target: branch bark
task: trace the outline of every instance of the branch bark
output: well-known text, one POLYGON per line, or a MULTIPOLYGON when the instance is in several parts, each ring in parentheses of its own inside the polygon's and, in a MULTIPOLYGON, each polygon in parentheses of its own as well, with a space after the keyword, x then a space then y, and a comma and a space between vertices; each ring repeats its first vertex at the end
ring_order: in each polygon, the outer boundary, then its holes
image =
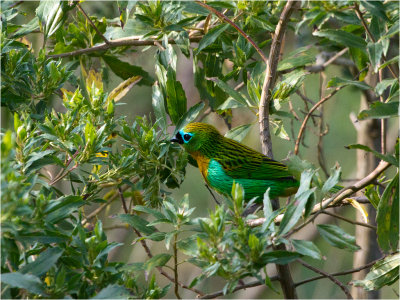
MULTIPOLYGON (((269 126, 269 107, 271 96, 271 92, 275 84, 277 73, 277 68, 281 52, 282 41, 284 37, 289 18, 295 8, 299 3, 295 1, 288 1, 283 8, 279 21, 276 27, 272 42, 266 69, 266 73, 263 85, 259 108, 259 121, 262 150, 263 154, 273 159, 272 144, 269 126)), ((297 299, 297 294, 291 274, 289 265, 277 265, 276 266, 280 279, 280 283, 285 299, 297 299)), ((281 244, 273 249, 280 250, 286 250, 285 244, 281 244)), ((279 204, 278 200, 273 200, 274 209, 279 209, 279 204)))
MULTIPOLYGON (((60 58, 67 57, 76 56, 84 54, 88 54, 99 51, 105 51, 116 47, 125 46, 155 46, 158 40, 140 40, 136 37, 130 37, 126 38, 122 38, 113 40, 109 40, 109 44, 104 43, 91 47, 77 50, 69 52, 58 54, 49 55, 46 57, 53 58, 60 58)), ((201 40, 202 36, 196 36, 189 39, 191 43, 195 43, 201 40)), ((175 44, 175 40, 169 38, 168 43, 175 44)))
MULTIPOLYGON (((253 282, 252 282, 242 285, 236 287, 233 292, 235 292, 239 290, 245 289, 247 288, 260 286, 266 284, 264 283, 259 281, 255 281, 253 282)), ((212 299, 224 295, 224 293, 223 291, 219 291, 211 294, 207 294, 199 298, 202 299, 212 299)), ((271 279, 269 280, 274 281, 279 280, 279 278, 278 276, 274 276, 269 278, 271 279)))
POLYGON ((263 153, 273 159, 272 146, 269 125, 269 106, 272 90, 276 80, 277 70, 282 41, 291 14, 297 2, 295 1, 288 1, 285 6, 281 14, 272 42, 269 57, 267 63, 266 73, 263 85, 259 108, 259 120, 262 150, 263 153))

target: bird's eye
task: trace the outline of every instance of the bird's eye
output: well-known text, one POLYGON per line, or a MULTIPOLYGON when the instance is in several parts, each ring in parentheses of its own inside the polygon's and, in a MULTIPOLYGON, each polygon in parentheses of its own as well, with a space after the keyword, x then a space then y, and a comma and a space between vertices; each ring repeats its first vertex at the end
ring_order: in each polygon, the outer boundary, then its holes
POLYGON ((184 134, 183 138, 186 142, 190 140, 192 136, 189 134, 184 134))

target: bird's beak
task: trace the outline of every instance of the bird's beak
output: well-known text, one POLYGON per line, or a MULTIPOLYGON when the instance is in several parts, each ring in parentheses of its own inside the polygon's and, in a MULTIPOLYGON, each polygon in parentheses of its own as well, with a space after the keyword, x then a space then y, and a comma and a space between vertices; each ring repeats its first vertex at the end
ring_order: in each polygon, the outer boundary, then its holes
POLYGON ((173 138, 169 141, 174 142, 181 144, 183 144, 183 140, 181 135, 178 131, 177 133, 174 138, 173 138))

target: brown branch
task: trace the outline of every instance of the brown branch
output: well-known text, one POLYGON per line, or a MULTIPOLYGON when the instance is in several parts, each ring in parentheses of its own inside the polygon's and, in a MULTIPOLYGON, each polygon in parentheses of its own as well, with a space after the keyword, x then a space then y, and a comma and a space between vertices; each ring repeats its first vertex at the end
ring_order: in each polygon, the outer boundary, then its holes
MULTIPOLYGON (((258 281, 254 281, 243 285, 238 286, 232 291, 235 292, 239 290, 245 289, 247 288, 260 286, 265 284, 265 283, 258 281)), ((211 294, 207 294, 199 298, 204 299, 212 299, 224 295, 224 293, 223 291, 219 291, 211 294)), ((269 278, 271 279, 269 280, 274 281, 279 280, 279 278, 278 276, 274 276, 269 278)))
MULTIPOLYGON (((377 261, 382 260, 385 256, 381 258, 380 258, 369 263, 363 266, 349 270, 345 271, 338 272, 330 274, 332 276, 341 276, 350 274, 358 272, 368 268, 375 264, 377 261)), ((318 276, 304 280, 301 281, 296 283, 295 284, 296 287, 306 283, 321 279, 326 278, 325 276, 321 275, 319 276, 318 276)))
POLYGON ((351 219, 346 218, 340 215, 329 212, 325 210, 320 212, 327 215, 329 215, 338 219, 340 219, 344 221, 352 224, 355 225, 363 226, 369 228, 373 230, 377 230, 376 226, 371 225, 367 223, 360 222, 351 220, 351 219))
POLYGON ((266 73, 263 85, 259 108, 259 118, 260 134, 263 153, 273 159, 272 146, 269 125, 269 106, 271 94, 274 85, 275 85, 277 69, 282 40, 293 9, 297 2, 295 1, 288 1, 285 6, 280 16, 279 22, 278 22, 272 42, 269 56, 267 63, 266 73))
POLYGON ((328 273, 325 272, 314 267, 303 261, 299 259, 298 261, 304 266, 309 269, 329 279, 341 288, 347 297, 347 299, 353 299, 347 287, 333 276, 328 273))
POLYGON ((344 87, 346 86, 344 85, 340 86, 339 86, 335 89, 328 95, 323 98, 317 103, 312 107, 305 117, 301 126, 296 140, 294 154, 297 155, 299 151, 299 147, 300 141, 306 126, 306 124, 309 119, 314 111, 321 105, 328 100, 333 96, 340 90, 344 87))
MULTIPOLYGON (((46 57, 53 58, 60 58, 80 55, 83 54, 87 54, 99 51, 105 51, 112 48, 123 46, 156 46, 157 40, 140 40, 136 37, 129 37, 127 38, 122 38, 113 40, 109 40, 109 44, 104 43, 87 48, 77 50, 69 52, 58 54, 49 55, 46 57)), ((198 37, 191 37, 189 42, 199 42, 202 37, 200 36, 198 37)), ((175 44, 175 40, 169 38, 168 43, 175 44)))
POLYGON ((197 0, 195 0, 196 3, 209 11, 213 13, 236 29, 249 43, 251 43, 256 50, 264 61, 266 63, 268 63, 268 60, 265 55, 255 42, 239 27, 225 15, 207 4, 197 0))
MULTIPOLYGON (((315 73, 323 71, 328 65, 332 64, 340 57, 345 54, 348 50, 348 48, 345 48, 338 52, 327 60, 322 63, 320 63, 306 67, 306 70, 310 72, 311 73, 315 73)), ((321 56, 325 54, 325 52, 323 52, 318 55, 322 55, 321 56)))
POLYGON ((83 9, 79 3, 78 1, 77 4, 76 4, 81 13, 82 13, 89 22, 99 36, 103 39, 106 44, 110 44, 110 43, 106 37, 102 34, 93 22, 83 9))
POLYGON ((174 281, 175 287, 174 292, 177 298, 177 299, 181 299, 181 297, 179 293, 178 274, 178 262, 177 243, 177 233, 175 233, 174 236, 174 242, 173 246, 174 256, 174 281))

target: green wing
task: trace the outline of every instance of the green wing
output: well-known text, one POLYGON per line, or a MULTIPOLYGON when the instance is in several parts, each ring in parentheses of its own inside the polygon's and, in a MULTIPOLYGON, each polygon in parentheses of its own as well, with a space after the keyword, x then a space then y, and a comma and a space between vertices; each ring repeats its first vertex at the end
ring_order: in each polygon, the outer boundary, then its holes
POLYGON ((293 175, 288 170, 287 166, 281 163, 271 159, 264 155, 242 144, 230 139, 225 138, 223 145, 218 152, 218 156, 214 159, 221 164, 226 174, 234 178, 262 180, 293 180, 293 175))

